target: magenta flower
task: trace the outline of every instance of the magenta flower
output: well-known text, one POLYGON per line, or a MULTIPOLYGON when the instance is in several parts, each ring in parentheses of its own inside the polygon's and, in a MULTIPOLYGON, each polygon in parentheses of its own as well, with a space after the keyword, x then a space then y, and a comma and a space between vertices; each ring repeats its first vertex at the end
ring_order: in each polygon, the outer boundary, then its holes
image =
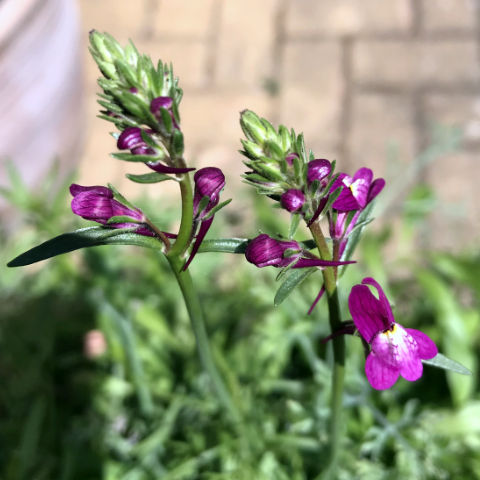
POLYGON ((250 242, 247 247, 245 254, 247 261, 261 268, 269 266, 273 266, 278 268, 285 267, 291 264, 296 260, 299 259, 292 268, 297 268, 318 267, 322 268, 330 266, 337 266, 357 262, 324 261, 303 250, 301 246, 295 240, 283 241, 277 240, 265 234, 261 234, 250 242), (296 251, 292 256, 285 257, 285 253, 288 249, 296 251))
POLYGON ((373 182, 373 171, 367 168, 360 168, 355 174, 353 178, 346 174, 342 173, 334 183, 331 189, 331 192, 335 191, 338 187, 343 186, 342 192, 332 205, 333 208, 340 211, 346 211, 362 209, 376 197, 384 187, 385 183, 384 179, 377 179, 373 182))
POLYGON ((305 196, 301 190, 295 189, 291 189, 281 195, 281 206, 288 211, 292 213, 297 213, 303 206, 305 202, 305 196))
POLYGON ((212 209, 218 205, 220 198, 220 194, 225 186, 225 177, 223 173, 219 168, 213 167, 207 167, 199 170, 194 174, 195 189, 193 202, 194 212, 194 230, 196 229, 199 222, 201 222, 198 234, 194 244, 189 258, 183 269, 186 270, 192 261, 196 254, 213 221, 214 215, 206 218, 212 209), (209 197, 209 201, 205 208, 199 211, 200 203, 203 197, 209 197))
MULTIPOLYGON (((195 170, 195 168, 181 168, 166 166, 154 157, 162 153, 161 147, 157 150, 147 145, 147 144, 142 137, 142 130, 138 127, 127 127, 120 135, 117 141, 117 148, 120 150, 130 150, 133 155, 152 156, 152 161, 144 163, 151 169, 159 173, 168 174, 180 174, 195 170)), ((154 133, 151 129, 143 132, 149 135, 154 133)))
POLYGON ((372 278, 364 278, 361 284, 353 287, 349 297, 349 308, 356 327, 362 336, 371 346, 371 351, 366 359, 365 370, 367 378, 373 388, 381 390, 390 388, 397 380, 400 375, 408 381, 415 381, 421 377, 423 370, 422 359, 426 360, 435 357, 438 352, 436 345, 427 335, 417 330, 405 328, 395 322, 390 305, 380 285, 372 278), (366 285, 371 285, 377 289, 379 296, 378 300, 366 285))
POLYGON ((146 219, 145 215, 138 209, 133 209, 126 206, 115 199, 112 190, 106 187, 100 186, 93 186, 87 187, 76 184, 70 185, 70 191, 73 197, 71 207, 74 214, 78 215, 87 220, 94 221, 113 228, 123 228, 136 227, 135 232, 142 235, 151 236, 156 236, 144 223, 146 219), (108 224, 109 219, 117 216, 122 216, 131 218, 132 222, 116 223, 112 223, 108 224))

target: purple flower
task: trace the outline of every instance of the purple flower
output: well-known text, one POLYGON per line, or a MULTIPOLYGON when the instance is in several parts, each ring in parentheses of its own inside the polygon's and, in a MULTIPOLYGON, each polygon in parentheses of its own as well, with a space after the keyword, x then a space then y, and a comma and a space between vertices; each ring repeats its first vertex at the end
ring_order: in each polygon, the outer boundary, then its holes
POLYGON ((316 159, 309 162, 308 165, 307 180, 309 185, 313 183, 313 181, 318 180, 320 181, 320 185, 324 188, 328 185, 328 177, 331 172, 331 164, 328 160, 324 159, 316 159))
POLYGON ((136 233, 148 236, 155 236, 153 232, 144 225, 138 225, 146 221, 144 214, 138 209, 132 209, 124 205, 115 199, 112 190, 106 187, 100 186, 95 186, 87 187, 76 184, 71 184, 70 191, 73 197, 71 205, 73 213, 87 220, 95 221, 113 228, 123 228, 136 227, 136 233), (121 216, 130 217, 132 222, 108 224, 108 220, 116 216, 121 216))
POLYGON ((150 110, 152 114, 154 114, 157 119, 161 120, 160 108, 165 108, 169 112, 172 119, 173 124, 176 129, 180 130, 180 128, 176 121, 172 110, 173 104, 173 98, 165 96, 160 96, 162 97, 157 97, 152 100, 150 104, 150 110))
POLYGON ((133 155, 154 155, 157 153, 153 148, 149 147, 142 137, 142 130, 137 127, 127 127, 120 135, 117 141, 117 148, 120 150, 130 150, 133 155))
POLYGON ((349 308, 356 327, 362 336, 371 346, 371 351, 366 359, 365 370, 367 378, 373 388, 380 390, 390 388, 396 381, 399 375, 409 381, 415 381, 421 377, 423 370, 422 359, 430 359, 436 356, 438 352, 436 345, 427 335, 417 330, 405 328, 395 322, 390 305, 380 285, 372 278, 364 278, 361 284, 353 287, 349 297, 349 308), (378 300, 366 285, 371 285, 377 289, 379 296, 378 300))
POLYGON ((297 189, 291 189, 281 195, 281 204, 283 208, 292 213, 298 212, 303 206, 305 202, 305 197, 302 191, 297 189))
POLYGON ((213 221, 214 215, 208 218, 205 218, 212 209, 219 204, 220 194, 225 186, 225 177, 223 173, 219 168, 213 167, 207 167, 199 170, 194 174, 195 189, 193 202, 194 212, 194 229, 196 229, 198 222, 201 222, 200 228, 189 258, 184 267, 184 272, 188 267, 196 254, 213 221), (200 202, 204 196, 209 197, 209 201, 205 208, 200 212, 198 211, 200 202))
POLYGON ((247 247, 245 254, 247 261, 255 265, 259 268, 270 266, 281 268, 289 265, 299 258, 300 258, 292 268, 320 267, 335 266, 356 262, 325 261, 314 257, 307 252, 303 251, 302 247, 295 240, 285 241, 275 240, 266 234, 261 234, 250 242, 247 247), (285 253, 288 249, 298 251, 291 256, 285 257, 285 253), (310 256, 310 258, 302 258, 306 255, 310 256))
POLYGON ((331 188, 331 192, 335 191, 338 187, 343 186, 342 192, 332 205, 333 208, 342 211, 347 211, 360 209, 364 209, 381 191, 385 184, 384 179, 377 179, 372 182, 373 178, 373 172, 367 168, 360 168, 355 174, 353 178, 342 172, 331 188))

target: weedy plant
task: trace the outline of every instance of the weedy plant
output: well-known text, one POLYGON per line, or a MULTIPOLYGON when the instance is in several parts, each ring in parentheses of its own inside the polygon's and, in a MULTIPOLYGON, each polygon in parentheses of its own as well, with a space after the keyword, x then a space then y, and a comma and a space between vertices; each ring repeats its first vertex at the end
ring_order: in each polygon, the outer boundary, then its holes
MULTIPOLYGON (((426 334, 396 323, 388 300, 380 284, 369 276, 353 287, 347 299, 352 320, 346 320, 340 309, 339 284, 348 266, 355 263, 354 254, 365 227, 371 222, 374 206, 385 185, 384 179, 375 179, 370 168, 361 168, 352 177, 344 173, 335 173, 337 162, 316 158, 311 150, 307 152, 303 135, 280 125, 278 129, 248 109, 240 113, 240 126, 246 138, 242 139, 244 162, 249 169, 244 176, 245 182, 273 201, 273 207, 290 212, 290 224, 285 235, 262 233, 253 239, 237 238, 204 239, 215 217, 232 200, 220 201, 225 182, 223 171, 213 166, 197 170, 187 165, 184 155, 184 136, 181 128, 180 107, 182 92, 171 66, 161 62, 155 67, 150 57, 140 54, 132 43, 123 48, 109 35, 91 31, 91 52, 103 75, 98 82, 103 91, 99 103, 103 107, 100 117, 113 123, 119 132, 112 134, 121 153, 111 154, 117 160, 143 163, 149 172, 142 175, 126 175, 133 182, 149 184, 171 181, 178 183, 181 195, 181 220, 178 233, 162 231, 146 212, 132 204, 113 187, 71 185, 72 209, 77 216, 102 224, 58 236, 20 255, 9 263, 10 267, 24 266, 82 248, 104 245, 134 245, 151 249, 165 256, 179 285, 191 322, 200 361, 208 377, 214 396, 223 407, 219 422, 230 427, 229 447, 250 454, 244 465, 241 457, 229 469, 239 471, 239 478, 257 478, 252 459, 256 456, 269 463, 268 450, 274 444, 300 452, 288 458, 291 465, 301 465, 319 445, 289 437, 289 422, 278 422, 273 435, 264 424, 256 424, 258 406, 249 395, 242 395, 242 377, 220 364, 207 335, 201 303, 196 292, 189 269, 197 254, 209 252, 244 254, 247 261, 260 268, 275 267, 282 282, 273 300, 277 307, 308 277, 321 271, 323 284, 308 313, 312 313, 320 298, 326 295, 331 333, 322 342, 333 342, 333 367, 331 371, 331 402, 328 437, 321 440, 328 447, 315 464, 317 470, 294 474, 293 478, 336 477, 343 429, 345 358, 345 334, 356 335, 364 346, 366 378, 375 390, 390 389, 400 376, 412 382, 422 377, 424 363, 468 375, 468 369, 439 353, 435 344, 426 334), (305 222, 312 238, 301 241, 293 239, 301 222, 305 222), (373 286, 379 298, 373 294, 369 287, 373 286)), ((154 419, 157 411, 151 396, 142 385, 142 376, 129 329, 122 316, 102 297, 97 299, 121 326, 123 340, 137 373, 139 401, 144 418, 154 419)), ((213 463, 210 472, 214 472, 220 446, 206 445, 193 464, 184 464, 169 472, 153 462, 148 468, 161 471, 165 478, 187 478, 198 465, 213 463)), ((175 402, 165 413, 174 419, 182 405, 175 402)), ((322 345, 309 344, 302 347, 306 356, 322 345)), ((276 385, 279 389, 298 386, 276 385)), ((251 349, 252 362, 257 353, 251 349)))

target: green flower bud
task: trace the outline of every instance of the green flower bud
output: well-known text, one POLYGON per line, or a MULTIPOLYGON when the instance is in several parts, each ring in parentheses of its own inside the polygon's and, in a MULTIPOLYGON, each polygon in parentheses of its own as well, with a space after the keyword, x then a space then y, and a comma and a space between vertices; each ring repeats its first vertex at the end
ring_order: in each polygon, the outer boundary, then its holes
POLYGON ((257 159, 264 155, 263 149, 255 143, 247 140, 241 140, 243 146, 245 150, 251 158, 257 159))
POLYGON ((256 143, 262 147, 267 139, 267 131, 259 117, 252 111, 246 110, 241 113, 240 123, 243 131, 248 139, 252 142, 256 143))

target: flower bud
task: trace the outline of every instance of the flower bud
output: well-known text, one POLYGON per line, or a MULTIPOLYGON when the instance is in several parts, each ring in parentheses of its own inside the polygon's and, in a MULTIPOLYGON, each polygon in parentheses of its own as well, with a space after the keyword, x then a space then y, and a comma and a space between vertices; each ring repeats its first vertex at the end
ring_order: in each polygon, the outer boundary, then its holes
POLYGON ((206 167, 197 171, 194 176, 195 187, 194 200, 194 215, 200 214, 204 216, 214 207, 219 203, 220 195, 221 192, 225 186, 225 177, 223 173, 219 168, 213 167, 206 167), (208 196, 210 200, 203 212, 198 212, 198 206, 204 196, 208 196))
POLYGON ((242 129, 249 140, 263 147, 267 139, 267 131, 265 127, 262 123, 259 117, 252 111, 248 110, 244 110, 241 114, 240 123, 242 129))
POLYGON ((142 137, 142 130, 137 127, 127 127, 120 135, 117 141, 117 148, 121 150, 130 150, 132 154, 137 155, 153 155, 157 153, 153 148, 149 147, 142 137))
POLYGON ((281 196, 281 204, 283 208, 292 213, 298 212, 303 206, 305 202, 305 196, 301 190, 294 189, 290 189, 281 196))
POLYGON ((316 159, 309 162, 308 165, 307 179, 309 186, 314 180, 319 180, 321 185, 324 187, 328 184, 328 177, 331 172, 331 164, 328 160, 324 159, 316 159))
POLYGON ((293 162, 295 158, 299 158, 299 155, 295 153, 290 153, 285 159, 286 161, 289 166, 293 166, 293 162))
POLYGON ((301 253, 301 246, 295 241, 284 241, 276 240, 265 234, 261 234, 250 242, 247 247, 245 254, 247 261, 261 268, 268 266, 283 267, 287 266, 295 260, 301 253), (284 258, 283 255, 287 249, 298 250, 300 254, 290 257, 284 258))
POLYGON ((71 207, 74 214, 78 215, 87 220, 94 221, 113 228, 119 228, 138 227, 136 232, 143 235, 154 236, 153 232, 146 228, 137 225, 146 221, 144 214, 138 209, 133 209, 121 203, 115 199, 112 190, 106 187, 98 186, 85 187, 73 183, 70 187, 70 191, 73 197, 71 207), (118 216, 129 217, 130 221, 126 223, 107 223, 111 218, 118 216))
MULTIPOLYGON (((175 129, 180 130, 180 128, 176 121, 175 117, 172 110, 173 104, 173 98, 166 96, 160 96, 162 97, 157 97, 152 100, 150 106, 150 110, 158 120, 162 121, 161 107, 167 110, 172 120, 173 126, 175 129)), ((166 131, 170 131, 168 126, 166 131)), ((165 123, 168 119, 168 116, 165 121, 165 123)))

